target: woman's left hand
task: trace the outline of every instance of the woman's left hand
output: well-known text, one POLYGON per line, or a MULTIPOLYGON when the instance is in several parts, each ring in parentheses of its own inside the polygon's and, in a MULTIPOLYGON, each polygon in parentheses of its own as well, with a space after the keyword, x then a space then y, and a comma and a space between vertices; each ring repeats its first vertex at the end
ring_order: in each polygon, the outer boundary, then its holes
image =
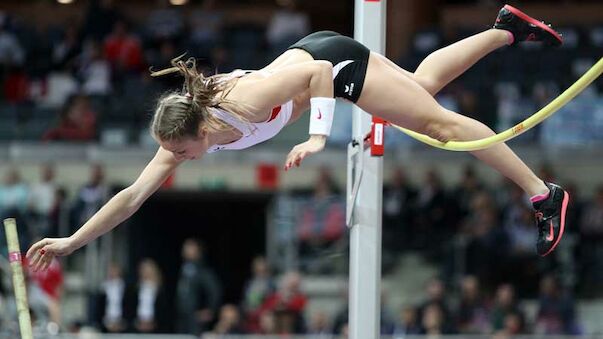
POLYGON ((326 135, 312 135, 306 142, 296 145, 289 153, 284 167, 285 171, 286 171, 294 166, 299 167, 304 158, 309 155, 322 151, 324 149, 326 142, 326 135))

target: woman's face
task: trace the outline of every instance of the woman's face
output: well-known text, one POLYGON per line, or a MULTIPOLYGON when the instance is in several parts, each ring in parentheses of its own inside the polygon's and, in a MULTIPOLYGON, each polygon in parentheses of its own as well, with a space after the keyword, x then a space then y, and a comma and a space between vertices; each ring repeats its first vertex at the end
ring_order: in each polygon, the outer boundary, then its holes
POLYGON ((209 146, 208 144, 207 133, 195 139, 191 138, 187 138, 182 140, 174 141, 159 141, 161 147, 168 151, 172 152, 177 161, 187 160, 191 160, 195 159, 199 157, 206 152, 209 146))

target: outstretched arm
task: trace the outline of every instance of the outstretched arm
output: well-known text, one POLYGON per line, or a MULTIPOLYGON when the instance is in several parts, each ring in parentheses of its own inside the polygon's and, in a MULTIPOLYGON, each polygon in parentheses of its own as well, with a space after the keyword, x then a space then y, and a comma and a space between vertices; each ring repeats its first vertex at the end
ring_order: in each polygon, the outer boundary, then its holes
POLYGON ((163 182, 170 176, 179 164, 172 153, 160 148, 156 154, 133 184, 119 192, 111 199, 77 231, 68 238, 46 238, 34 244, 27 252, 27 256, 33 269, 46 269, 54 257, 68 255, 91 241, 108 232, 136 212, 145 200, 160 187, 163 182))

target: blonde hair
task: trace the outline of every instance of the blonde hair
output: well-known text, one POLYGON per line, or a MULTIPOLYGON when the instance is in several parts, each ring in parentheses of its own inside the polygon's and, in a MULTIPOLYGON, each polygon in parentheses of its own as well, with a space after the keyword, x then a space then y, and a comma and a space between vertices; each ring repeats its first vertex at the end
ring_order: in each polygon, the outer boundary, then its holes
POLYGON ((160 97, 151 122, 151 133, 156 139, 165 141, 180 140, 189 137, 195 139, 198 135, 199 127, 208 132, 232 131, 233 127, 225 123, 211 113, 212 109, 223 108, 224 103, 228 105, 230 113, 243 122, 250 122, 243 116, 250 111, 246 105, 225 98, 235 85, 237 78, 230 74, 218 74, 207 77, 197 71, 195 59, 191 57, 185 61, 181 60, 184 54, 171 60, 172 67, 158 71, 151 71, 151 76, 155 77, 173 73, 179 73, 184 76, 183 93, 175 92, 169 92, 160 97))

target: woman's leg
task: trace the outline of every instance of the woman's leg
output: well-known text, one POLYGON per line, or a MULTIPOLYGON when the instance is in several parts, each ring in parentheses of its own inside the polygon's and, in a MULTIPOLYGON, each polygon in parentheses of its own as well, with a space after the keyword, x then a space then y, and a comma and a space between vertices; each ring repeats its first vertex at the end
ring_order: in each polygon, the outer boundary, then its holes
POLYGON ((463 73, 478 61, 489 53, 505 45, 516 44, 522 41, 538 41, 547 45, 560 46, 563 41, 561 35, 550 26, 532 17, 509 5, 505 5, 499 12, 494 24, 494 28, 464 39, 432 53, 423 60, 414 74, 402 69, 383 56, 379 56, 388 66, 411 78, 417 82, 431 94, 433 95, 440 91, 443 87, 463 73))
POLYGON ((511 34, 504 30, 494 29, 490 29, 459 41, 441 49, 435 51, 429 55, 423 60, 414 73, 412 73, 400 67, 385 57, 376 53, 372 53, 391 68, 411 78, 418 83, 432 95, 434 95, 450 82, 458 77, 483 57, 495 50, 510 43, 512 38, 511 34))
MULTIPOLYGON (((477 121, 441 107, 429 93, 416 82, 398 72, 391 72, 391 67, 373 54, 371 54, 363 90, 357 104, 367 112, 377 112, 385 119, 393 123, 430 136, 441 141, 456 140, 474 140, 484 138, 495 134, 492 130, 485 125, 477 121)), ((546 193, 549 189, 511 150, 505 143, 471 153, 516 183, 530 196, 534 196, 546 193)))
POLYGON ((429 79, 436 92, 458 77, 482 58, 493 51, 512 42, 512 35, 507 31, 496 29, 490 29, 459 41, 448 46, 433 52, 423 60, 414 73, 417 77, 429 79))
MULTIPOLYGON (((482 123, 441 107, 432 96, 444 86, 462 73, 487 53, 505 44, 515 44, 520 41, 540 41, 550 45, 559 46, 562 42, 562 37, 549 26, 508 5, 505 5, 499 12, 495 25, 499 30, 490 30, 473 36, 433 53, 424 60, 414 74, 401 69, 385 58, 375 53, 371 54, 363 90, 357 104, 367 112, 377 112, 387 120, 442 141, 457 140, 474 140, 490 136, 495 133, 482 123), (392 68, 400 70, 392 72, 392 68)), ((569 203, 569 194, 559 186, 541 181, 505 144, 499 144, 486 149, 471 153, 513 181, 532 197, 538 228, 537 253, 542 256, 546 256, 556 248, 564 232, 567 207, 569 203)))

